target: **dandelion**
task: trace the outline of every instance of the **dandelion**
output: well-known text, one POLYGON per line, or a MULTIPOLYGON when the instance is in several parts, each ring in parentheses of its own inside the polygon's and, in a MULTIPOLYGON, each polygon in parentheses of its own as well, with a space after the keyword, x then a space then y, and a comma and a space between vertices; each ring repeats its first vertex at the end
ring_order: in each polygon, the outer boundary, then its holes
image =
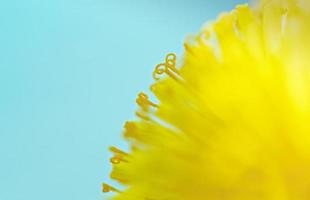
POLYGON ((130 152, 125 152, 114 147, 110 149, 115 155, 110 159, 113 166, 111 178, 126 186, 124 190, 119 190, 104 183, 103 191, 116 191, 113 200, 268 200, 310 199, 310 0, 260 0, 255 6, 240 5, 230 12, 221 15, 218 20, 210 24, 199 33, 185 42, 185 52, 182 59, 177 59, 175 54, 168 54, 165 60, 155 68, 153 76, 156 80, 150 91, 156 96, 158 103, 153 102, 145 92, 138 95, 137 102, 140 108, 137 112, 138 120, 125 123, 124 136, 130 144, 131 148, 130 152))

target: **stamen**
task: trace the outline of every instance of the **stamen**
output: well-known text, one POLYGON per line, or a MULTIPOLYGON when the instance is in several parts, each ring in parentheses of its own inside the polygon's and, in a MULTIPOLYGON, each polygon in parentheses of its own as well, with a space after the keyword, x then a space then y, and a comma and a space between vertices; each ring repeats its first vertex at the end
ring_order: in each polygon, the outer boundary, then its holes
POLYGON ((165 63, 161 63, 156 66, 154 71, 153 73, 153 77, 155 80, 159 80, 158 74, 159 75, 161 75, 165 73, 172 78, 176 80, 178 80, 177 75, 179 74, 176 68, 176 55, 174 53, 170 53, 166 56, 165 61, 165 63))
POLYGON ((144 94, 146 93, 141 92, 140 94, 139 92, 137 99, 136 98, 136 102, 143 110, 147 110, 148 106, 156 107, 157 109, 158 105, 150 101, 148 95, 144 94))
POLYGON ((127 137, 134 137, 136 133, 136 124, 133 122, 131 122, 127 121, 124 126, 125 132, 124 131, 124 135, 127 139, 127 137))
POLYGON ((111 158, 110 161, 112 164, 119 164, 121 161, 120 157, 116 156, 115 156, 111 158))
POLYGON ((184 47, 186 51, 193 55, 194 55, 194 52, 188 43, 184 43, 184 47))
POLYGON ((140 112, 136 112, 136 114, 135 112, 136 116, 144 120, 149 121, 150 119, 151 118, 147 116, 140 112))
POLYGON ((125 159, 123 158, 128 155, 126 152, 122 151, 117 148, 112 146, 112 147, 109 148, 110 151, 116 154, 110 159, 110 162, 113 164, 119 164, 121 162, 129 162, 125 159))
POLYGON ((109 149, 110 151, 117 154, 128 155, 127 153, 113 146, 112 145, 109 149))
POLYGON ((102 192, 106 193, 109 192, 115 192, 119 193, 121 192, 117 189, 105 183, 103 183, 102 186, 102 192))
POLYGON ((135 130, 136 126, 134 122, 128 121, 127 121, 124 126, 124 127, 126 130, 131 132, 135 130))
POLYGON ((282 8, 281 12, 282 16, 281 21, 281 33, 284 34, 286 29, 287 24, 288 12, 288 8, 282 8))
POLYGON ((119 164, 121 162, 129 162, 125 159, 124 159, 122 155, 116 155, 114 156, 110 159, 110 162, 113 164, 119 164))

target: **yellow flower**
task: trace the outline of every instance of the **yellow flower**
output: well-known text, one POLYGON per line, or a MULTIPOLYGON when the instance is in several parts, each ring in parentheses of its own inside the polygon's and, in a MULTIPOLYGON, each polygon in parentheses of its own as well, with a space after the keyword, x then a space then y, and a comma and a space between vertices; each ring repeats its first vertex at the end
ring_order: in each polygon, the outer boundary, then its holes
POLYGON ((232 11, 221 15, 219 19, 206 27, 197 36, 189 38, 185 43, 185 52, 182 60, 177 60, 175 54, 169 54, 164 62, 157 66, 153 75, 157 81, 151 88, 159 103, 152 103, 145 93, 139 94, 137 101, 141 108, 136 112, 139 120, 125 123, 124 135, 130 144, 132 150, 128 153, 111 146, 114 157, 110 159, 114 167, 110 177, 126 186, 122 192, 104 183, 104 191, 113 191, 118 193, 111 199, 119 200, 310 200, 310 0, 262 0, 252 7, 242 4, 232 11))

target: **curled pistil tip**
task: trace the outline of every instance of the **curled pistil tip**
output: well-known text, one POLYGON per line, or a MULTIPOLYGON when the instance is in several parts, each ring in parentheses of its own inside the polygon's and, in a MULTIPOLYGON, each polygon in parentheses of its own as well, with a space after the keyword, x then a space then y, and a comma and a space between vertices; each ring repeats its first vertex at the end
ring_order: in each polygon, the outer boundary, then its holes
POLYGON ((136 102, 143 110, 147 110, 150 106, 153 107, 157 108, 158 106, 158 105, 150 101, 148 95, 144 94, 146 93, 140 92, 142 93, 139 93, 137 98, 136 101, 136 102))
POLYGON ((165 74, 166 74, 170 77, 177 80, 178 74, 179 74, 177 69, 176 68, 176 54, 172 53, 168 53, 166 57, 164 63, 161 63, 156 66, 154 71, 153 73, 153 77, 155 80, 159 80, 160 79, 159 76, 165 74))

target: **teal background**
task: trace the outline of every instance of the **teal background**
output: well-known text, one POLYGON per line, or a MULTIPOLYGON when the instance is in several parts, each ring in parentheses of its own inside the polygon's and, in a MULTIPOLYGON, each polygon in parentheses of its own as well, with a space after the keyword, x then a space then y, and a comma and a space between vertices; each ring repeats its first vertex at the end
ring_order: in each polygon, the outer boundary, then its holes
POLYGON ((210 19, 214 19, 220 12, 229 10, 245 0, 223 0, 219 1, 197 0, 152 0, 23 0, 0 1, 0 160, 0 200, 76 200, 105 199, 109 194, 101 194, 101 183, 105 181, 114 184, 109 178, 108 174, 110 170, 108 146, 114 145, 126 148, 126 144, 121 139, 120 135, 124 122, 134 116, 136 94, 141 91, 146 91, 152 81, 151 74, 156 64, 162 61, 168 52, 176 52, 179 56, 183 50, 183 40, 189 34, 198 32, 203 23, 210 19))

